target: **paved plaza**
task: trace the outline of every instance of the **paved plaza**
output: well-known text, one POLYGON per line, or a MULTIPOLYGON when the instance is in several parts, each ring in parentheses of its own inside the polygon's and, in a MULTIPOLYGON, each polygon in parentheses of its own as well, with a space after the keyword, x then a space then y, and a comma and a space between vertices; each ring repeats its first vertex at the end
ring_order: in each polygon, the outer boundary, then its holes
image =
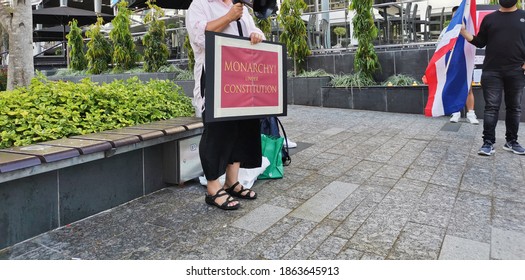
MULTIPOLYGON (((241 201, 242 207, 236 211, 224 211, 204 203, 205 188, 196 181, 188 182, 184 187, 173 186, 15 245, 0 252, 0 259, 251 259, 255 260, 340 259, 346 260, 369 259, 480 259, 525 259, 525 157, 506 152, 501 148, 504 142, 504 122, 498 123, 496 153, 493 157, 478 156, 477 151, 481 145, 482 125, 471 125, 463 119, 457 124, 448 123, 448 117, 430 118, 419 115, 300 106, 288 106, 288 116, 281 119, 291 140, 299 143, 293 151, 292 164, 285 168, 285 178, 278 180, 257 181, 253 188, 259 195, 255 201, 241 201)), ((520 140, 525 144, 525 127, 522 122, 520 140)))

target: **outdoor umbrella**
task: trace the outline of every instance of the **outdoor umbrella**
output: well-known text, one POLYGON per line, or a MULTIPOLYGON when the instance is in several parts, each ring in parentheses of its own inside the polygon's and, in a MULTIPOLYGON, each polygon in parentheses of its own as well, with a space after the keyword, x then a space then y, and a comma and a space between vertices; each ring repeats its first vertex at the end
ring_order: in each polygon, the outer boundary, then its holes
MULTIPOLYGON (((188 9, 192 1, 193 0, 158 0, 154 3, 159 7, 169 9, 188 9)), ((147 7, 147 3, 146 5, 147 0, 130 0, 129 3, 128 7, 135 8, 143 8, 147 7)))
MULTIPOLYGON (((45 42, 58 41, 62 41, 64 36, 64 30, 63 26, 55 26, 51 27, 45 27, 41 29, 35 30, 33 30, 33 42, 45 42)), ((69 33, 70 29, 70 27, 69 26, 65 26, 65 33, 69 33)))
POLYGON ((97 15, 103 18, 105 22, 110 22, 114 17, 113 15, 105 14, 98 14, 93 11, 64 6, 62 7, 55 7, 38 9, 33 11, 33 24, 44 24, 53 26, 57 25, 61 25, 63 28, 63 40, 65 41, 66 28, 69 22, 75 19, 78 21, 78 26, 88 25, 97 22, 97 15))

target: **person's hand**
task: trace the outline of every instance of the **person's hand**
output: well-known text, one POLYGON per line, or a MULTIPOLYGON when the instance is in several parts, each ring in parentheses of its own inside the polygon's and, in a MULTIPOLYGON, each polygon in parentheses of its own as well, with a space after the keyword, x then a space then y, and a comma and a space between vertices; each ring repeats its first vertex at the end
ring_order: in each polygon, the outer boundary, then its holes
POLYGON ((250 34, 250 38, 251 44, 257 44, 263 41, 263 36, 261 34, 257 33, 256 34, 255 32, 250 34))
POLYGON ((469 33, 466 29, 465 24, 462 24, 460 31, 460 34, 469 42, 473 40, 473 35, 469 33))
POLYGON ((243 4, 241 3, 235 3, 229 11, 228 10, 227 17, 231 20, 229 21, 234 21, 239 19, 242 17, 243 13, 243 4))
POLYGON ((522 66, 521 66, 524 71, 525 71, 525 63, 523 63, 522 66))

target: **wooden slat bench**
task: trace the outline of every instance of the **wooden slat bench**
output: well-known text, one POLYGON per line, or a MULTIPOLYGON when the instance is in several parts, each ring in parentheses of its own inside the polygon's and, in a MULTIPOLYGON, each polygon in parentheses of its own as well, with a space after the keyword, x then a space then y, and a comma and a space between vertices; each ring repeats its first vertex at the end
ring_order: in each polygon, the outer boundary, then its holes
POLYGON ((180 172, 176 160, 179 153, 177 144, 181 141, 196 139, 202 134, 203 126, 201 118, 183 117, 124 128, 44 142, 24 147, 16 147, 0 150, 0 249, 7 247, 37 235, 111 208, 168 186, 173 180, 173 173, 180 172))

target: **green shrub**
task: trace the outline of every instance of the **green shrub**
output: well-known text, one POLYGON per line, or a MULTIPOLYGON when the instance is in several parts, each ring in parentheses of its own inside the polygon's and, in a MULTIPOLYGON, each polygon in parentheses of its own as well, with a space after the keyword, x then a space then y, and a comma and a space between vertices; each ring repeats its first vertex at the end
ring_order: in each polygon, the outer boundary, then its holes
POLYGON ((146 73, 146 72, 143 68, 139 67, 136 67, 129 69, 125 71, 121 71, 117 69, 117 71, 111 71, 111 73, 118 73, 133 74, 146 73))
POLYGON ((328 76, 330 77, 333 75, 331 74, 326 72, 325 70, 321 69, 316 69, 318 70, 306 71, 305 71, 297 75, 296 77, 324 77, 328 76))
POLYGON ((344 27, 335 27, 333 31, 334 31, 334 32, 338 37, 342 37, 342 36, 346 35, 346 28, 344 27))
POLYGON ((187 34, 184 41, 183 48, 187 51, 188 59, 188 69, 192 71, 194 70, 195 62, 195 57, 194 52, 191 46, 190 40, 189 39, 189 35, 187 34))
POLYGON ((140 57, 136 49, 130 29, 131 22, 130 18, 131 16, 131 12, 127 7, 128 3, 126 1, 122 1, 117 4, 118 8, 118 14, 112 21, 113 29, 110 31, 109 36, 113 44, 113 53, 112 57, 114 66, 118 71, 124 71, 135 67, 136 62, 139 61, 140 57))
POLYGON ((175 78, 177 80, 194 80, 194 75, 192 71, 188 70, 180 70, 175 78))
POLYGON ((86 56, 88 63, 88 69, 89 73, 94 74, 100 74, 104 72, 108 69, 112 59, 111 55, 112 53, 112 47, 109 41, 101 32, 103 20, 100 16, 95 25, 91 25, 90 29, 86 31, 86 35, 90 38, 89 42, 87 44, 88 48, 86 56))
POLYGON ((88 70, 79 71, 67 68, 59 68, 55 73, 53 76, 61 77, 66 76, 84 76, 88 75, 88 70))
POLYGON ((278 22, 284 29, 280 36, 280 42, 286 45, 288 56, 292 58, 294 63, 293 67, 295 74, 297 74, 303 71, 303 63, 311 53, 307 43, 307 31, 306 26, 301 17, 303 12, 307 8, 307 4, 302 0, 283 0, 281 4, 278 16, 278 22))
POLYGON ((92 82, 88 79, 84 79, 79 83, 49 81, 39 74, 38 78, 33 79, 29 87, 21 87, 11 91, 0 92, 0 148, 19 146, 76 135, 91 133, 159 120, 182 116, 190 116, 194 115, 191 99, 183 95, 181 87, 168 80, 152 80, 147 83, 142 83, 136 76, 125 81, 115 81, 109 84, 105 83, 101 85, 92 82))
POLYGON ((172 64, 168 64, 170 65, 166 65, 159 67, 159 68, 157 72, 164 73, 169 73, 178 72, 181 70, 174 65, 172 64))
POLYGON ((148 24, 148 30, 142 40, 144 47, 144 70, 147 72, 156 72, 162 66, 166 65, 169 54, 169 51, 165 41, 166 30, 164 21, 159 19, 164 16, 164 11, 157 6, 148 1, 147 3, 150 10, 144 18, 144 23, 148 24))
POLYGON ((389 77, 383 84, 383 85, 388 86, 406 86, 419 85, 419 84, 416 79, 408 75, 400 74, 396 75, 394 75, 389 77))
POLYGON ((78 27, 76 18, 69 22, 70 30, 69 34, 66 35, 67 40, 67 45, 70 50, 70 63, 69 67, 74 70, 81 71, 86 70, 86 68, 88 63, 85 56, 84 49, 84 44, 82 34, 82 30, 78 27))
POLYGON ((366 75, 362 75, 360 71, 359 73, 333 76, 331 80, 330 85, 334 87, 342 87, 346 88, 355 87, 364 87, 376 85, 375 81, 366 75))
POLYGON ((362 72, 358 75, 365 75, 367 80, 373 79, 373 74, 378 71, 381 67, 372 42, 377 37, 378 33, 377 27, 375 26, 372 13, 372 6, 374 1, 370 0, 364 0, 362 1, 352 1, 349 7, 350 10, 355 11, 356 15, 352 20, 352 23, 354 27, 353 37, 358 40, 358 46, 355 54, 354 65, 354 69, 355 73, 362 72))

